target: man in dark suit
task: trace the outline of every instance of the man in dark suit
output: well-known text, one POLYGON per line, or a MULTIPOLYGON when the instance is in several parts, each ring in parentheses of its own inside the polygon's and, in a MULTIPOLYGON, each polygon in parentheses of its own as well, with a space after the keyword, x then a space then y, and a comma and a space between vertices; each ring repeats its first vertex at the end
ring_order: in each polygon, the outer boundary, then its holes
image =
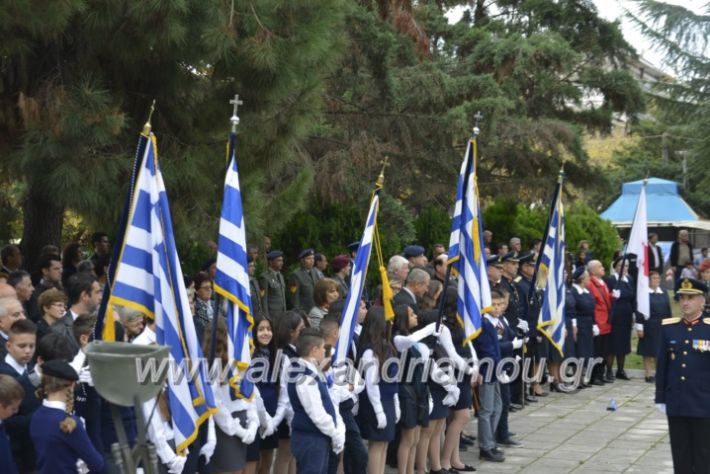
POLYGON ((659 273, 659 275, 663 275, 663 265, 664 263, 662 249, 657 245, 658 239, 658 235, 655 233, 650 233, 648 240, 648 253, 649 271, 654 271, 659 273))
POLYGON ((402 304, 410 306, 415 312, 418 311, 417 301, 428 291, 430 276, 426 271, 420 268, 414 268, 409 273, 401 291, 396 294, 393 300, 393 306, 403 305, 402 304))

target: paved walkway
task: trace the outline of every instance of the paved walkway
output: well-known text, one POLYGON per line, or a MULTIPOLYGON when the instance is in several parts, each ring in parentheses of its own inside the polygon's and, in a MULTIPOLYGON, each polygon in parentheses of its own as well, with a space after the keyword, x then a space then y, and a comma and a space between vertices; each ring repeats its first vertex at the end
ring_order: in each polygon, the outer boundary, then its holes
MULTIPOLYGON (((521 411, 511 414, 510 426, 524 446, 506 449, 506 461, 502 463, 481 462, 478 458, 478 444, 461 453, 463 461, 476 467, 480 473, 518 472, 551 474, 556 473, 597 473, 601 472, 630 473, 672 473, 672 465, 666 418, 656 410, 653 401, 655 385, 644 382, 641 371, 628 371, 632 377, 631 381, 618 380, 612 384, 582 390, 574 395, 551 393, 549 397, 540 398, 538 403, 529 404, 521 411), (605 410, 611 398, 617 401, 618 410, 613 412, 605 410)), ((464 431, 476 434, 476 422, 474 419, 464 431)))

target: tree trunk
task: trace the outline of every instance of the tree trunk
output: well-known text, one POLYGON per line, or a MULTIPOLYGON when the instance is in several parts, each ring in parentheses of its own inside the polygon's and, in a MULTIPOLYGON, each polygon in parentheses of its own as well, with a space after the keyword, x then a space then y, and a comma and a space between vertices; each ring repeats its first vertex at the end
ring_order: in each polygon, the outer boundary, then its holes
POLYGON ((23 219, 23 233, 22 240, 20 245, 24 256, 24 268, 32 272, 38 263, 41 250, 45 245, 52 244, 61 248, 61 237, 64 214, 64 207, 56 204, 55 200, 46 197, 43 192, 30 182, 28 194, 23 205, 24 214, 23 219))

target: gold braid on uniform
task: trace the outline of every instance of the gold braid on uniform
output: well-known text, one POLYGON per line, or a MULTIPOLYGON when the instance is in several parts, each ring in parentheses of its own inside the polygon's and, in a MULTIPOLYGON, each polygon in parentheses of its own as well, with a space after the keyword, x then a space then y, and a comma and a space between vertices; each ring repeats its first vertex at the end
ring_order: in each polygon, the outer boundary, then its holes
POLYGON ((74 393, 72 385, 68 385, 65 389, 66 418, 59 424, 61 431, 68 434, 73 432, 77 425, 76 421, 71 414, 73 410, 74 400, 74 393))

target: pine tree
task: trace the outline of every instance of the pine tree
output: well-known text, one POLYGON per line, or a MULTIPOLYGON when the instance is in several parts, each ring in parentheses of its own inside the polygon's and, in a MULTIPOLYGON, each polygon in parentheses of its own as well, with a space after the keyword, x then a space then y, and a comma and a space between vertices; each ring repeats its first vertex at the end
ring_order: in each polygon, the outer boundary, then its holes
POLYGON ((710 56, 706 53, 710 34, 710 3, 706 3, 702 9, 704 13, 696 13, 685 7, 652 0, 636 0, 634 12, 628 12, 629 16, 641 30, 665 56, 665 61, 676 73, 677 81, 657 84, 653 92, 653 100, 660 124, 672 124, 672 128, 664 129, 672 135, 682 137, 679 147, 683 148, 687 162, 687 188, 683 190, 685 196, 693 207, 702 214, 710 215, 710 199, 706 190, 710 187, 710 171, 707 165, 707 151, 710 147, 710 137, 707 132, 710 126, 710 56))

